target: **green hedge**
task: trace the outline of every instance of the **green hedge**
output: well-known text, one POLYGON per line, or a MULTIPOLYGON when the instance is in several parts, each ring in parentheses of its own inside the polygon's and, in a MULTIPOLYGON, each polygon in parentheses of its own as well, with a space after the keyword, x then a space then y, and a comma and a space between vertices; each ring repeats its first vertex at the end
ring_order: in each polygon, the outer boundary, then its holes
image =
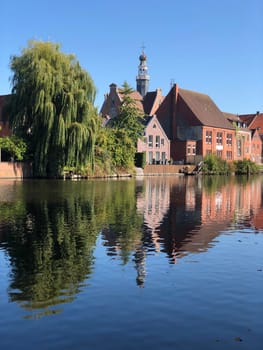
POLYGON ((135 153, 135 166, 140 168, 144 168, 146 163, 146 153, 144 152, 139 152, 135 153))

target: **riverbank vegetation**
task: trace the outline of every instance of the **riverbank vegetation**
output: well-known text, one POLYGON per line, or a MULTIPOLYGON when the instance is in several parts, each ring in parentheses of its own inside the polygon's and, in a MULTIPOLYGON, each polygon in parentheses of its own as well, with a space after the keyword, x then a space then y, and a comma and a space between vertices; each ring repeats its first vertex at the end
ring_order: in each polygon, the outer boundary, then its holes
POLYGON ((238 175, 247 174, 256 174, 261 172, 261 170, 259 166, 253 162, 247 159, 230 162, 228 162, 213 154, 210 154, 205 157, 203 165, 202 172, 204 174, 225 174, 223 175, 233 174, 233 173, 238 175))

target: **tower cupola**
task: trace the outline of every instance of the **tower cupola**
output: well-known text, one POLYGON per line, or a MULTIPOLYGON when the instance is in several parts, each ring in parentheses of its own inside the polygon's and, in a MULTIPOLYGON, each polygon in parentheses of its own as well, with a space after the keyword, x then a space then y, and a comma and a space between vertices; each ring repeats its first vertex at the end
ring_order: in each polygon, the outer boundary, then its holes
POLYGON ((136 78, 137 86, 137 90, 142 96, 144 98, 148 91, 149 87, 149 83, 150 77, 148 74, 147 60, 147 56, 145 54, 143 50, 141 54, 139 57, 140 63, 138 67, 138 74, 136 78))

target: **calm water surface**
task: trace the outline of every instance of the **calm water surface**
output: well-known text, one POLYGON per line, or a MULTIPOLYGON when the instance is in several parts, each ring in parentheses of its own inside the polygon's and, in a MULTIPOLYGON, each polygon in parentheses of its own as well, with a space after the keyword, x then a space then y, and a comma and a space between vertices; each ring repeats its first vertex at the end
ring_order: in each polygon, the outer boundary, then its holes
POLYGON ((228 178, 178 177, 152 177, 139 180, 71 181, 0 181, 0 349, 64 349, 177 349, 181 350, 192 349, 234 349, 255 350, 262 349, 263 341, 263 178, 228 178))

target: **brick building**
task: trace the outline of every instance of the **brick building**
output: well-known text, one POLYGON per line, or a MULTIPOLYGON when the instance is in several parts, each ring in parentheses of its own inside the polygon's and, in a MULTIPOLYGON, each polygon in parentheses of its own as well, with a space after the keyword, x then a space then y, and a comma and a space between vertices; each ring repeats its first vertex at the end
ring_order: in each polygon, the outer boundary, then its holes
POLYGON ((257 112, 256 113, 247 115, 240 115, 239 117, 242 122, 246 124, 246 125, 251 131, 251 160, 256 162, 258 163, 262 163, 263 159, 263 113, 257 112))
MULTIPOLYGON (((146 152, 147 163, 151 163, 155 160, 163 159, 158 150, 153 149, 154 144, 159 144, 159 135, 164 141, 168 140, 170 145, 170 152, 164 151, 167 156, 166 160, 170 159, 175 163, 198 164, 206 155, 214 154, 228 161, 248 159, 261 164, 263 153, 262 143, 263 137, 263 113, 239 116, 222 112, 208 95, 179 88, 178 84, 174 85, 167 95, 163 98, 161 88, 148 93, 150 77, 148 71, 146 56, 143 51, 139 58, 140 62, 136 79, 137 91, 133 92, 131 97, 135 99, 138 109, 148 116, 156 116, 159 122, 155 122, 156 130, 151 127, 155 123, 146 117, 144 141, 138 140, 137 152, 146 152), (157 141, 153 140, 157 137, 157 141)), ((115 84, 111 84, 109 94, 105 95, 105 100, 101 109, 101 113, 105 123, 118 115, 121 99, 120 89, 115 84)))
POLYGON ((175 161, 180 161, 186 163, 197 163, 207 155, 213 153, 224 159, 233 160, 235 156, 235 127, 230 123, 208 95, 182 89, 176 84, 171 89, 160 106, 156 113, 158 119, 171 142, 171 148, 170 152, 171 158, 175 161))
POLYGON ((236 141, 235 160, 249 159, 256 163, 262 163, 262 152, 263 130, 260 134, 261 126, 263 129, 263 114, 257 113, 258 114, 246 115, 236 115, 228 113, 224 113, 227 118, 232 124, 235 128, 236 132, 235 135, 236 141))
POLYGON ((145 122, 144 137, 143 139, 138 139, 137 146, 137 152, 146 152, 146 164, 166 164, 170 159, 170 142, 166 134, 162 128, 156 116, 150 116, 145 118, 145 122))
MULTIPOLYGON (((137 146, 137 152, 146 152, 146 161, 148 164, 159 163, 164 164, 170 160, 170 142, 167 136, 155 115, 155 113, 161 104, 164 98, 161 89, 157 89, 154 91, 148 91, 149 85, 149 80, 148 69, 146 59, 144 52, 139 56, 140 62, 138 69, 138 74, 136 79, 137 85, 137 91, 131 92, 130 97, 134 100, 139 111, 145 115, 144 122, 144 139, 138 139, 137 146)), ((113 82, 110 86, 110 91, 106 94, 100 113, 103 119, 103 124, 107 125, 108 121, 118 116, 122 100, 122 89, 115 84, 113 82)))

